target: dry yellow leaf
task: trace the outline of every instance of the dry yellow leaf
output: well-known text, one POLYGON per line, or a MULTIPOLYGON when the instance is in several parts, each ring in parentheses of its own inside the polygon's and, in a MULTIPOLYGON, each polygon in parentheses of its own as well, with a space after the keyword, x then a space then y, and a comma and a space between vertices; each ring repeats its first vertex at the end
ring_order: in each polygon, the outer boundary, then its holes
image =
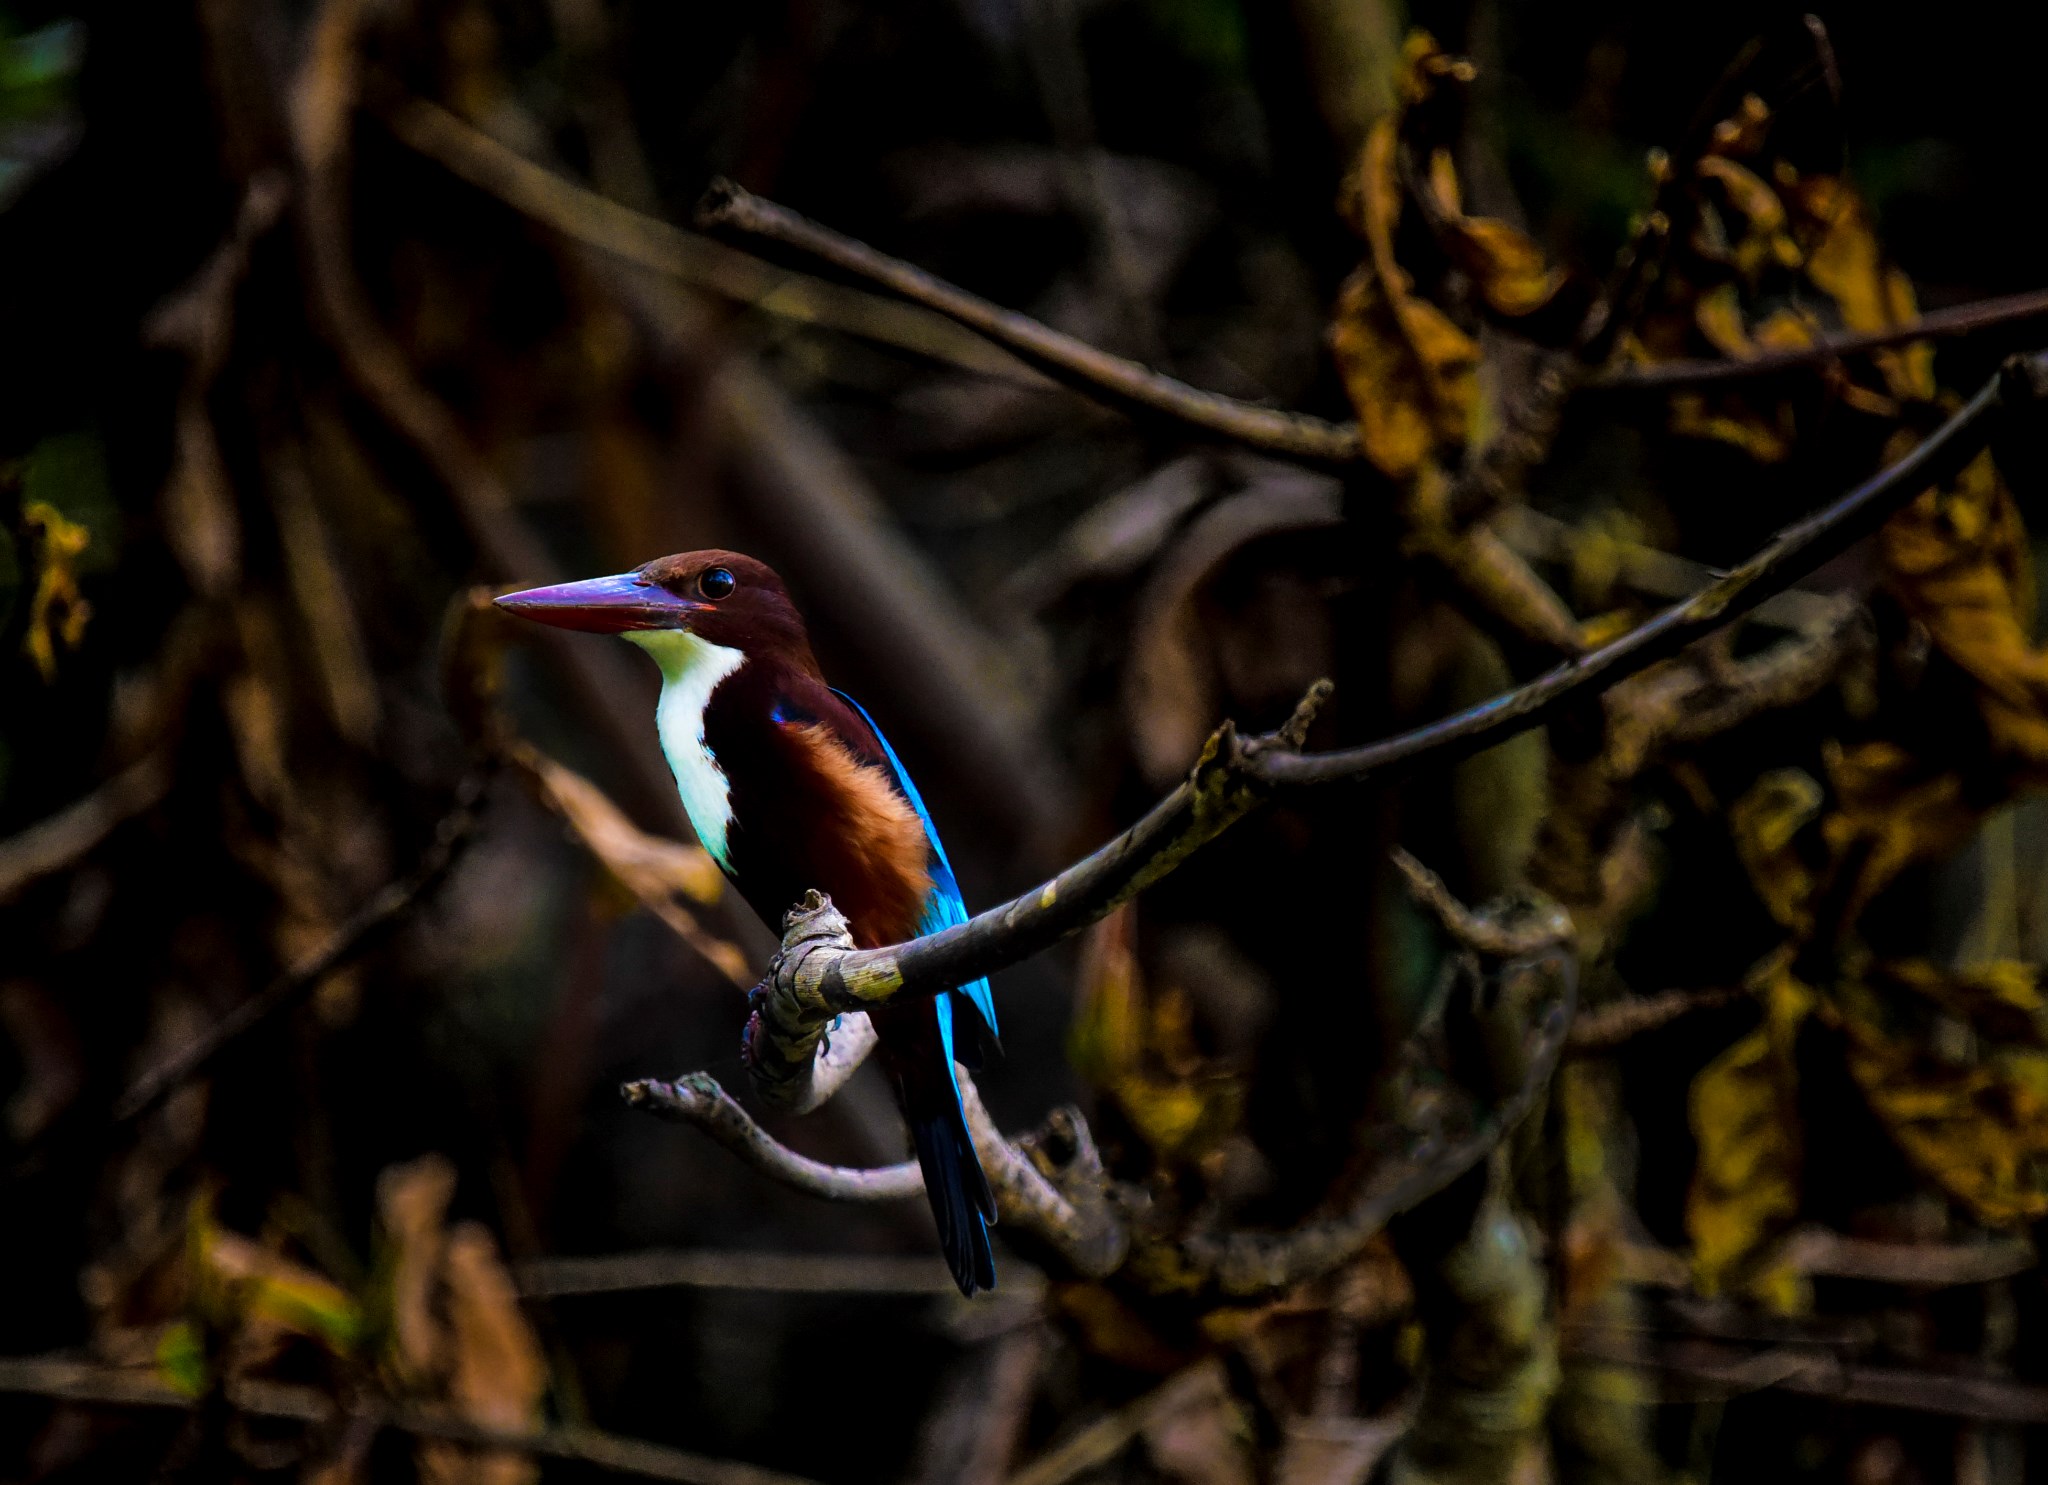
POLYGON ((1801 1138, 1797 1114, 1793 1042, 1814 1001, 1812 992, 1793 978, 1782 959, 1767 966, 1758 979, 1767 1006, 1765 1023, 1722 1053, 1695 1078, 1689 1095, 1689 1119, 1699 1150, 1686 1210, 1686 1226, 1693 1245, 1695 1274, 1701 1291, 1711 1295, 1799 1213, 1800 1201, 1801 1138))
POLYGON ((1774 423, 1733 399, 1714 404, 1698 393, 1678 393, 1671 398, 1671 432, 1680 436, 1706 438, 1740 447, 1760 463, 1777 463, 1788 457, 1793 443, 1788 414, 1784 409, 1774 423))
POLYGON ((2007 1050, 1970 1067, 1941 1064, 1916 1042, 1891 1039, 1869 1026, 1845 1020, 1848 1066, 1869 1104, 1911 1162, 1986 1225, 2008 1227, 2048 1217, 2048 1053, 2007 1050))
MULTIPOLYGON (((448 1232, 442 1269, 448 1334, 453 1361, 446 1392, 456 1414, 469 1423, 515 1432, 538 1425, 547 1376, 538 1340, 520 1307, 518 1294, 488 1231, 474 1223, 461 1223, 448 1232)), ((539 1478, 538 1465, 529 1457, 509 1451, 477 1451, 446 1443, 421 1443, 418 1456, 421 1479, 429 1485, 524 1485, 539 1478)))
POLYGON ((1848 922, 1910 863, 1946 855, 1960 846, 1981 819, 1981 811, 1965 797, 1962 778, 1953 772, 1935 772, 1895 743, 1877 740, 1846 748, 1831 740, 1823 748, 1823 758, 1837 807, 1823 823, 1823 834, 1834 860, 1843 861, 1853 849, 1862 861, 1856 884, 1843 905, 1848 922))
POLYGON ((1401 209, 1398 120, 1390 115, 1371 129, 1346 192, 1346 208, 1369 245, 1369 261, 1353 273, 1340 292, 1329 335, 1333 355, 1359 418, 1362 443, 1369 458, 1392 478, 1405 479, 1414 473, 1437 445, 1461 445, 1469 436, 1477 405, 1477 344, 1435 306, 1414 295, 1411 278, 1395 261, 1393 239, 1401 209))
POLYGON ((1797 834, 1820 815, 1823 802, 1822 787, 1803 770, 1787 768, 1766 773, 1728 809, 1729 824, 1736 850, 1762 903, 1777 922, 1796 933, 1806 933, 1812 926, 1811 900, 1817 883, 1813 871, 1795 848, 1797 834))
POLYGON ((1732 359, 1746 359, 1756 351, 1744 321, 1739 286, 1729 281, 1700 296, 1694 307, 1694 320, 1702 335, 1718 350, 1732 359))
POLYGON ((1468 273, 1489 305, 1499 314, 1512 317, 1526 316, 1548 304, 1567 280, 1563 269, 1548 264, 1539 244, 1518 229, 1498 219, 1456 216, 1447 225, 1445 247, 1463 270, 1468 273))
MULTIPOLYGON (((1412 478, 1439 445, 1463 444, 1477 403, 1477 345, 1434 306, 1411 298, 1404 325, 1376 270, 1369 263, 1353 273, 1341 290, 1330 332, 1332 353, 1358 417, 1362 445, 1371 461, 1391 479, 1412 478)), ((1407 295, 1407 277, 1402 273, 1398 293, 1407 295)))
POLYGON ((1724 155, 1710 154, 1700 160, 1697 168, 1700 176, 1719 185, 1729 205, 1746 220, 1752 233, 1770 233, 1782 229, 1786 223, 1785 208, 1775 190, 1753 172, 1724 155))
POLYGON ((1878 546, 1890 588, 1907 610, 1925 626, 1935 645, 1977 683, 1979 707, 1993 744, 2014 763, 2033 768, 2048 766, 2048 652, 2033 646, 2030 630, 2035 600, 2031 550, 2020 514, 1987 451, 1972 461, 1949 489, 1926 491, 1884 526, 1878 546))
POLYGON ((1077 1071, 1104 1091, 1117 1105, 1149 1148, 1163 1160, 1195 1153, 1234 1126, 1243 1100, 1240 1080, 1205 1067, 1192 1036, 1192 1006, 1185 992, 1170 984, 1147 990, 1134 949, 1134 913, 1128 903, 1089 931, 1079 1001, 1069 1039, 1070 1057, 1077 1071))
POLYGON ((2048 996, 2041 990, 2039 966, 2008 960, 1991 961, 1952 972, 1943 971, 1921 960, 1889 962, 1871 971, 1873 983, 1895 988, 1927 1001, 1970 1023, 1977 1031, 1996 1042, 2015 1043, 2048 1050, 2048 996))
MULTIPOLYGON (((1919 318, 1911 282, 1901 271, 1887 264, 1862 199, 1849 184, 1833 177, 1815 176, 1800 180, 1789 193, 1804 215, 1814 240, 1804 268, 1809 279, 1835 301, 1844 326, 1854 332, 1874 332, 1912 324, 1919 318)), ((1924 401, 1934 397, 1931 344, 1921 344, 1873 353, 1890 391, 1896 397, 1924 401)))
MULTIPOLYGON (((386 1170, 378 1181, 377 1196, 385 1246, 383 1269, 390 1306, 388 1367, 402 1389, 433 1411, 446 1411, 466 1423, 514 1431, 537 1425, 547 1378, 542 1352, 489 1232, 473 1222, 444 1226, 457 1178, 452 1164, 435 1153, 386 1170)), ((432 1485, 529 1485, 539 1474, 531 1458, 504 1451, 480 1451, 443 1442, 422 1440, 415 1451, 420 1478, 432 1485)))
POLYGON ((38 534, 38 569, 23 648, 47 683, 55 680, 58 647, 73 651, 81 644, 92 609, 79 590, 76 565, 90 543, 88 528, 71 521, 46 501, 30 501, 22 510, 23 523, 38 534))
POLYGON ((1811 316, 1803 310, 1789 306, 1780 306, 1769 313, 1753 330, 1754 345, 1761 350, 1781 350, 1800 349, 1813 345, 1817 329, 1811 316))
POLYGON ((528 776, 544 803, 558 813, 621 886, 733 983, 745 989, 753 983, 747 958, 739 947, 710 933, 686 904, 710 905, 720 901, 725 885, 722 873, 703 848, 640 831, 596 785, 522 741, 507 743, 508 756, 528 776))

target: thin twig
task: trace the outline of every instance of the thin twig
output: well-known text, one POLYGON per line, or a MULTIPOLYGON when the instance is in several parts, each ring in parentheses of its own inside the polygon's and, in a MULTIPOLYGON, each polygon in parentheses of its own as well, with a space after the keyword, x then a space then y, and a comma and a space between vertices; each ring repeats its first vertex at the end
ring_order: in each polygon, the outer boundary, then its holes
POLYGON ((1471 754, 1548 720, 1566 705, 1601 692, 1739 618, 1847 548, 1927 488, 1954 475, 1989 443, 1998 413, 2037 402, 2048 389, 2048 358, 2036 356, 2014 359, 1911 453, 1822 509, 1785 529, 1766 547, 1691 598, 1670 607, 1596 651, 1560 665, 1526 685, 1437 722, 1375 744, 1317 754, 1267 753, 1255 761, 1254 773, 1276 787, 1383 778, 1426 761, 1436 764, 1471 754))
MULTIPOLYGON (((896 1255, 790 1253, 698 1249, 543 1259, 518 1267, 517 1278, 522 1297, 552 1299, 676 1288, 730 1289, 769 1293, 808 1293, 919 1296, 949 1296, 957 1293, 953 1280, 926 1255, 896 1255)), ((1017 1286, 1006 1272, 1003 1289, 1010 1294, 1017 1286)))
MULTIPOLYGON (((1613 542, 1614 583, 1641 596, 1668 601, 1690 598, 1711 584, 1720 574, 1713 568, 1669 552, 1632 542, 1613 542)), ((1570 524, 1525 505, 1510 504, 1491 519, 1490 528, 1511 548, 1527 560, 1570 566, 1585 538, 1570 524)), ((1819 627, 1835 609, 1838 597, 1795 587, 1771 596, 1751 613, 1752 622, 1804 632, 1819 627)))
POLYGON ((758 1008, 748 1027, 747 1052, 755 1084, 771 1102, 786 1108, 801 1103, 814 1072, 815 1049, 834 1017, 904 993, 936 993, 973 980, 985 971, 963 971, 966 963, 986 960, 991 969, 1004 967, 1054 944, 1133 897, 1265 801, 1269 794, 1252 770, 1270 751, 1298 749, 1331 688, 1326 680, 1312 686, 1287 724, 1272 734, 1244 742, 1227 722, 1208 742, 1188 779, 1129 830, 1034 890, 952 929, 883 950, 855 950, 846 920, 824 895, 814 891, 788 915, 783 945, 753 997, 758 1008))
POLYGON ((1568 1059, 1609 1054, 1633 1041, 1698 1012, 1722 1008, 1747 998, 1747 992, 1738 988, 1717 988, 1702 990, 1674 990, 1651 996, 1628 999, 1580 1013, 1568 1036, 1564 1054, 1568 1059))
POLYGON ((698 1072, 671 1081, 641 1080, 624 1083, 620 1093, 629 1106, 645 1109, 667 1119, 695 1125, 765 1175, 789 1187, 830 1200, 856 1202, 899 1200, 922 1193, 922 1175, 915 1161, 881 1167, 859 1168, 826 1165, 790 1150, 764 1131, 709 1073, 698 1072))
POLYGON ((1700 387, 1752 379, 1801 369, 1826 367, 1855 355, 1917 342, 1965 337, 1999 329, 2028 325, 2048 317, 2048 290, 2034 290, 1928 312, 1909 324, 1879 330, 1817 337, 1813 345, 1769 350, 1738 360, 1693 359, 1625 365, 1610 370, 1585 385, 1590 391, 1642 391, 1700 387))
MULTIPOLYGON (((358 1412, 343 1409, 317 1388, 269 1381, 245 1380, 228 1382, 224 1399, 235 1412, 251 1417, 308 1423, 325 1432, 345 1418, 364 1417, 376 1428, 388 1427, 416 1437, 582 1463, 617 1473, 690 1485, 813 1485, 806 1478, 734 1461, 721 1460, 587 1427, 545 1427, 515 1430, 487 1427, 413 1405, 373 1402, 358 1412)), ((0 1357, 0 1392, 106 1406, 192 1410, 202 1401, 157 1379, 155 1375, 54 1357, 0 1357)))
POLYGON ((576 241, 705 292, 800 323, 841 331, 977 374, 1044 388, 1051 384, 1012 355, 935 312, 767 264, 753 256, 615 202, 529 160, 435 103, 414 99, 384 114, 384 122, 402 143, 537 222, 576 241))
POLYGON ((431 840, 412 870, 378 890, 316 950, 242 1002, 204 1032, 136 1079, 115 1103, 111 1117, 115 1123, 127 1123, 149 1112, 175 1089, 213 1065, 230 1048, 311 993, 332 974, 362 954, 406 916, 442 880, 473 837, 484 780, 473 774, 458 785, 456 806, 437 823, 431 840))
MULTIPOLYGON (((861 1202, 900 1200, 923 1192, 923 1175, 915 1161, 888 1166, 861 1168, 828 1165, 798 1154, 765 1132, 709 1074, 699 1072, 672 1081, 642 1080, 625 1084, 620 1091, 628 1104, 676 1121, 697 1126, 757 1170, 784 1185, 827 1200, 861 1202)), ((995 1130, 969 1074, 960 1069, 956 1074, 978 1156, 993 1188, 1003 1220, 1044 1238, 1078 1273, 1099 1274, 1115 1270, 1127 1252, 1129 1236, 1104 1201, 1090 1200, 1091 1192, 1072 1200, 1017 1147, 995 1130)), ((1098 1163, 1080 1173, 1084 1180, 1100 1182, 1098 1163)))
POLYGON ((1475 911, 1458 900, 1437 875, 1404 849, 1397 847, 1389 854, 1414 901, 1433 916, 1448 936, 1475 952, 1493 959, 1516 959, 1568 943, 1573 932, 1570 918, 1557 905, 1542 901, 1511 920, 1503 920, 1475 911))
POLYGON ((1057 331, 1032 318, 977 297, 917 267, 811 221, 724 180, 714 182, 698 208, 697 223, 707 230, 730 230, 792 247, 918 305, 938 312, 997 343, 1058 382, 1131 413, 1161 415, 1270 454, 1321 464, 1345 464, 1363 457, 1356 424, 1338 424, 1300 414, 1267 408, 1196 388, 1057 331))
POLYGON ((1631 1366, 1703 1386, 1713 1395, 1725 1396, 1772 1389, 1816 1397, 1943 1416, 2029 1424, 2048 1423, 2048 1389, 2004 1378, 1853 1364, 1813 1350, 1757 1350, 1703 1340, 1690 1340, 1679 1345, 1648 1348, 1632 1333, 1589 1328, 1568 1333, 1570 1349, 1578 1355, 1631 1366))
POLYGON ((1857 1238, 1814 1225, 1795 1229, 1756 1267, 1759 1273, 1786 1267, 1804 1274, 1931 1289, 1992 1283, 2028 1272, 2038 1265, 2038 1253, 2025 1237, 1999 1238, 1973 1243, 1900 1243, 1857 1238))
POLYGON ((1561 664, 1528 684, 1423 727, 1365 746, 1312 754, 1299 751, 1299 739, 1325 693, 1318 689, 1282 733, 1244 743, 1228 724, 1212 737, 1188 779, 1127 831, 1040 886, 951 928, 898 945, 856 950, 831 902, 816 893, 791 914, 785 944, 755 995, 762 1009, 748 1039, 757 1080, 775 1098, 809 1078, 815 1044, 832 1017, 904 994, 936 994, 1015 964, 1088 925, 1161 878, 1233 824, 1280 793, 1314 785, 1383 779, 1469 755, 1541 724, 1568 706, 1594 697, 1741 617, 1853 543, 1922 491, 1954 474, 1986 447, 2001 411, 2033 404, 2048 391, 2048 356, 2015 357, 1962 408, 1906 457, 1785 531, 1749 560, 1600 649, 1561 664))

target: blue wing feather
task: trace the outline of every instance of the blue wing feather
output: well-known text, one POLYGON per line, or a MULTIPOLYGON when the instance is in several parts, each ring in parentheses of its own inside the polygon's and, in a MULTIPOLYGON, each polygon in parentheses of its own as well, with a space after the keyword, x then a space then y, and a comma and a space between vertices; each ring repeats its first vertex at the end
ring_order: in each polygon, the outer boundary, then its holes
MULTIPOLYGON (((969 920, 958 884, 933 821, 915 785, 885 735, 864 708, 849 695, 833 691, 859 714, 879 742, 898 787, 922 820, 930 852, 928 867, 933 885, 918 926, 921 934, 928 934, 969 920)), ((972 1003, 993 1035, 999 1034, 990 985, 985 978, 960 987, 957 991, 972 1003)), ((949 1017, 941 1021, 951 1043, 949 1017)))

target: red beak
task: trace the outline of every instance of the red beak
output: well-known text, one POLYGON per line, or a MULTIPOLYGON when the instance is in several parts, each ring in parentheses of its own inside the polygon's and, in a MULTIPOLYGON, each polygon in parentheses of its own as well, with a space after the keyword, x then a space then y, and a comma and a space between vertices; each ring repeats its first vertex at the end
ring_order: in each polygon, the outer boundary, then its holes
POLYGON ((613 634, 639 630, 680 628, 697 605, 680 598, 635 572, 521 591, 496 598, 498 607, 532 620, 572 630, 613 634))

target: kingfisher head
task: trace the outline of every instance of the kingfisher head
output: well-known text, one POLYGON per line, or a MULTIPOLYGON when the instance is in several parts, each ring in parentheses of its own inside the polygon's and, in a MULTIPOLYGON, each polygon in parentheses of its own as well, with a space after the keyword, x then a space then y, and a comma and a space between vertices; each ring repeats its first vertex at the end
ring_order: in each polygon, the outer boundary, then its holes
POLYGON ((815 669, 804 625, 780 578, 767 565, 740 553, 713 549, 661 557, 630 572, 512 593, 494 600, 500 608, 529 619, 572 630, 616 634, 646 644, 663 633, 687 635, 754 660, 773 658, 807 669, 815 669))

